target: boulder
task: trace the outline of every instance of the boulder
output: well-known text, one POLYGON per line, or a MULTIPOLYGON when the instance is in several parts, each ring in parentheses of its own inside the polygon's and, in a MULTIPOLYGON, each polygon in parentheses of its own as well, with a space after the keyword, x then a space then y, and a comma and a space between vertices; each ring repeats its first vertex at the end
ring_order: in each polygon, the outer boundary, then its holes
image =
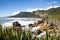
POLYGON ((22 28, 21 24, 18 23, 18 21, 14 22, 13 23, 13 28, 16 30, 22 30, 22 28))

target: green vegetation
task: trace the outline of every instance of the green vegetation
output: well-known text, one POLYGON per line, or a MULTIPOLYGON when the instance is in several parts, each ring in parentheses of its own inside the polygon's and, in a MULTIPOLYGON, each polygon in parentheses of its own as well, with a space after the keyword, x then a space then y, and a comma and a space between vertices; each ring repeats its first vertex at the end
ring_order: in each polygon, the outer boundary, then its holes
POLYGON ((20 13, 13 16, 8 16, 11 17, 24 17, 24 18, 26 17, 29 18, 27 17, 32 18, 40 18, 42 14, 44 16, 46 14, 47 14, 51 17, 49 18, 58 19, 60 20, 60 7, 56 7, 58 8, 53 8, 46 10, 40 10, 29 12, 18 12, 20 13))
POLYGON ((48 10, 48 11, 50 18, 56 19, 60 20, 60 7, 56 8, 53 8, 48 10))
POLYGON ((49 15, 49 18, 60 20, 60 14, 55 14, 57 15, 49 15))
POLYGON ((25 31, 17 31, 12 28, 9 28, 9 27, 4 30, 4 28, 2 31, 2 26, 0 24, 0 40, 59 40, 60 34, 57 36, 56 32, 53 32, 54 35, 50 36, 50 33, 46 31, 46 35, 42 36, 41 38, 33 37, 31 32, 29 31, 23 30, 25 31))

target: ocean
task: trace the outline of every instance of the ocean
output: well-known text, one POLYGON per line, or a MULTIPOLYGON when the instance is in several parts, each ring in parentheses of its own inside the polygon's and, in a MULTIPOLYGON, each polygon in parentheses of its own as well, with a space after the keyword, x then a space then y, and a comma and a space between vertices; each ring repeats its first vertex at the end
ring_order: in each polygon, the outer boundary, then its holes
POLYGON ((16 21, 17 21, 22 25, 28 26, 26 25, 31 24, 32 24, 37 21, 42 19, 40 18, 2 18, 1 16, 0 20, 0 24, 9 25, 16 21))

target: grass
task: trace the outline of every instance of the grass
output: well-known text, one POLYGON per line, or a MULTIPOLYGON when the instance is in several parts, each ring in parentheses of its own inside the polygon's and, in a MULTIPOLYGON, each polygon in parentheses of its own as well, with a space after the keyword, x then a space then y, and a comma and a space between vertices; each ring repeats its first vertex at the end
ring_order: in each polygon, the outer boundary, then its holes
POLYGON ((60 38, 59 34, 57 38, 56 32, 52 32, 55 34, 51 37, 49 31, 48 33, 46 29, 46 35, 45 35, 40 38, 34 37, 32 36, 32 32, 30 31, 25 31, 27 30, 21 31, 17 31, 12 28, 9 28, 9 27, 4 30, 2 30, 2 26, 0 24, 0 40, 59 40, 59 36, 60 38))
POLYGON ((48 16, 51 17, 49 18, 60 20, 60 14, 52 15, 54 14, 48 16))

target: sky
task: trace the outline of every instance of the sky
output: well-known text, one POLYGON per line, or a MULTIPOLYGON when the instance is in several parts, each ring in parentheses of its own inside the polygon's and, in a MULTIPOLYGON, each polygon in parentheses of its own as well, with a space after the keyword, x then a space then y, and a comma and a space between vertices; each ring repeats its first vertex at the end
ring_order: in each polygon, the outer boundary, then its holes
POLYGON ((55 7, 56 9, 56 7, 60 7, 60 0, 0 0, 0 17, 10 16, 13 15, 17 14, 22 11, 33 12, 31 11, 40 10, 38 9, 43 10, 41 9, 46 10, 47 10, 47 9, 55 7))

